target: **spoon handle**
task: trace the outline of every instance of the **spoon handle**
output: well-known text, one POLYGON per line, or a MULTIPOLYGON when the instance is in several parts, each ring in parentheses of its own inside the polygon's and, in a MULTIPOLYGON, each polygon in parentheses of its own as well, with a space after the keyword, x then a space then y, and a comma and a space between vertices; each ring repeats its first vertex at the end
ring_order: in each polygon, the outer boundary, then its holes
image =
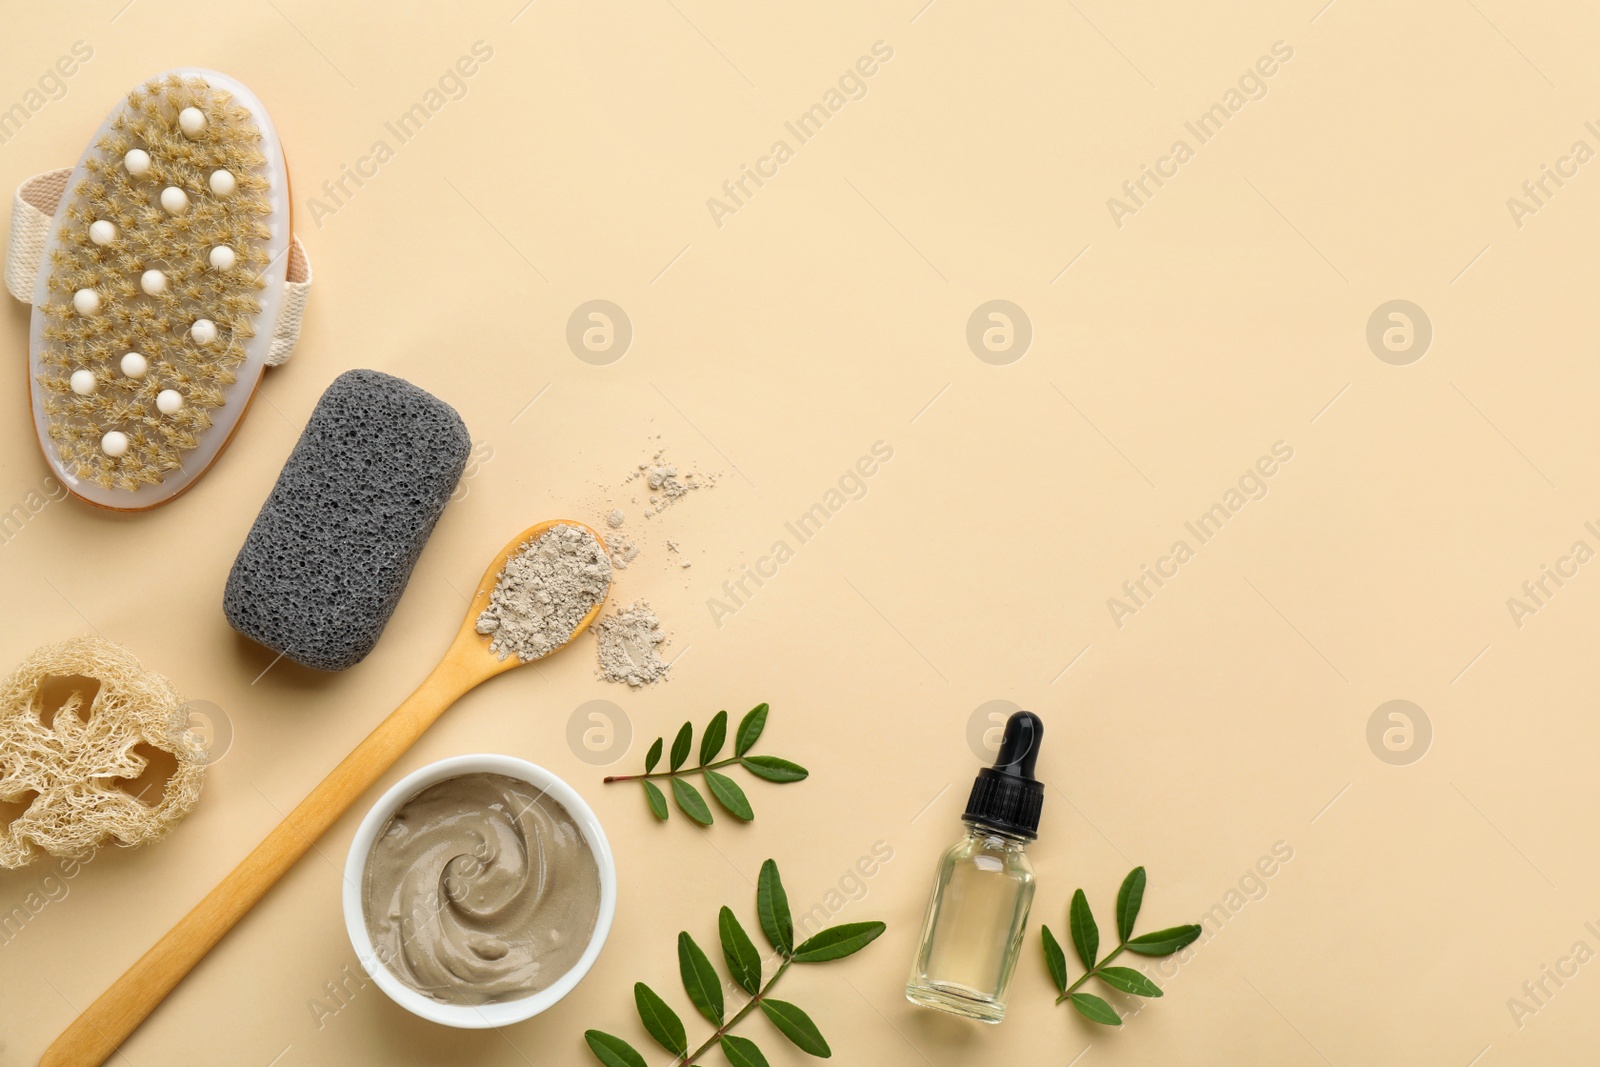
POLYGON ((40 1067, 95 1067, 105 1061, 257 901, 312 847, 317 838, 390 768, 455 700, 494 672, 475 668, 457 645, 411 695, 358 745, 239 865, 67 1027, 43 1055, 40 1067))

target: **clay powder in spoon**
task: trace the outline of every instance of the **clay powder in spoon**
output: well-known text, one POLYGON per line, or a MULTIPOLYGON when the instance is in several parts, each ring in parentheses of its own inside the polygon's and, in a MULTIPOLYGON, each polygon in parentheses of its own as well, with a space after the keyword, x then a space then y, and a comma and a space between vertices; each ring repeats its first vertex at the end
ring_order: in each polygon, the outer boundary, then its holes
POLYGON ((613 567, 603 547, 590 531, 576 526, 556 525, 509 557, 498 578, 487 608, 480 615, 475 628, 479 634, 492 635, 490 649, 502 660, 513 653, 524 661, 540 659, 569 640, 586 614, 606 597, 613 567))

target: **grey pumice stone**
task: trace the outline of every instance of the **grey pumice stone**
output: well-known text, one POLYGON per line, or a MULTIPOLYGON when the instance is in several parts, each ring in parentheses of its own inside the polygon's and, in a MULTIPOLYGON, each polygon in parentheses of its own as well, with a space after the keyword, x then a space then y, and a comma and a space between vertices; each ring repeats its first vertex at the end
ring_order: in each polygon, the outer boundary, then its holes
POLYGON ((343 670, 361 661, 374 647, 400 599, 415 564, 461 476, 472 446, 467 429, 455 409, 407 381, 371 370, 351 370, 339 376, 323 394, 235 560, 222 603, 229 622, 238 632, 304 666, 327 671, 343 670))

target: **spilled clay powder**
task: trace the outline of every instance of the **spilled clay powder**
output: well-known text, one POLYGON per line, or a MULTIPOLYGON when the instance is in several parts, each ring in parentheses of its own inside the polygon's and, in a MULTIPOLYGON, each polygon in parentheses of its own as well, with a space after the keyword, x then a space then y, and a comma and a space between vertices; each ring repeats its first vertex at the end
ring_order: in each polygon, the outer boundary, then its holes
POLYGON ((666 459, 665 449, 659 449, 649 461, 640 463, 627 480, 644 480, 648 493, 648 505, 644 509, 645 518, 660 514, 694 491, 715 486, 719 475, 708 475, 690 470, 680 473, 678 466, 666 459))
POLYGON ((611 561, 614 568, 623 570, 627 569, 630 563, 640 555, 641 549, 637 543, 620 532, 615 532, 611 535, 609 544, 611 561))
POLYGON ((634 688, 664 680, 671 665, 661 660, 657 648, 667 640, 658 619, 646 601, 639 600, 599 620, 597 624, 599 668, 602 678, 612 682, 625 682, 634 688))
POLYGON ((524 661, 539 659, 568 641, 585 615, 605 598, 612 576, 612 562, 593 534, 584 528, 558 524, 508 558, 486 607, 476 622, 477 633, 493 636, 489 648, 503 660, 512 653, 524 661))
MULTIPOLYGON (((698 490, 713 488, 721 478, 719 473, 696 470, 668 460, 666 447, 657 447, 651 459, 639 463, 622 481, 623 486, 642 481, 645 492, 640 495, 631 495, 626 503, 632 506, 626 511, 608 496, 601 508, 607 529, 606 542, 613 568, 626 571, 643 553, 647 540, 637 520, 629 529, 630 520, 656 518, 698 490)), ((667 551, 681 558, 666 561, 666 565, 681 570, 692 566, 676 541, 667 541, 667 551)))

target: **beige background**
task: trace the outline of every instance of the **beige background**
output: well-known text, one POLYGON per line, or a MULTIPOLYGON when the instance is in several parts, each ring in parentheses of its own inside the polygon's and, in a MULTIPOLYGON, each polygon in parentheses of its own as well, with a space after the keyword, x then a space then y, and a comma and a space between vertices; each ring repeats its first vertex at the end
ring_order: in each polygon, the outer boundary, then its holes
MULTIPOLYGON (((1587 565, 1519 628, 1506 603, 1598 521, 1594 267, 1600 164, 1590 162, 1518 227, 1506 203, 1600 121, 1600 17, 1583 5, 1472 0, 1115 4, 824 3, 777 9, 695 0, 334 6, 297 0, 205 5, 113 0, 80 7, 7 3, 0 38, 0 107, 10 107, 79 39, 95 55, 0 148, 0 187, 74 160, 104 111, 143 76, 177 64, 228 70, 266 100, 289 148, 299 226, 318 276, 298 356, 269 377, 235 442, 204 482, 168 508, 128 518, 52 501, 0 545, 0 660, 93 627, 224 712, 235 736, 193 816, 157 846, 102 854, 0 948, 0 1063, 26 1064, 418 682, 454 632, 470 585, 505 538, 535 520, 627 510, 645 553, 616 583, 615 601, 648 598, 672 631, 672 682, 638 694, 596 679, 592 640, 467 696, 385 780, 464 751, 507 751, 553 768, 594 803, 616 844, 625 889, 610 944, 580 990, 543 1017, 498 1033, 454 1033, 413 1019, 368 985, 323 1019, 312 1005, 356 967, 338 906, 339 868, 361 811, 349 813, 123 1048, 126 1064, 586 1064, 582 1030, 600 1026, 644 1043, 629 988, 646 979, 685 1012, 672 945, 680 928, 711 944, 720 903, 751 919, 758 864, 777 857, 798 910, 845 884, 840 920, 885 919, 888 935, 853 960, 786 977, 781 994, 812 1010, 843 1063, 1544 1064, 1593 1058, 1600 963, 1531 1000, 1522 984, 1600 949, 1592 632, 1600 621, 1600 580, 1587 565), (219 609, 228 564, 323 387, 351 366, 399 373, 458 407, 483 459, 440 525, 377 652, 335 678, 296 669, 231 634, 219 609), (900 995, 935 855, 951 841, 976 759, 966 740, 977 709, 996 699, 1036 709, 1048 723, 1038 898, 1008 1020, 986 1029, 911 1009, 900 995), (635 788, 611 786, 565 740, 572 710, 592 698, 619 704, 634 733, 610 771, 636 770, 655 735, 768 699, 774 710, 763 747, 813 768, 804 785, 750 785, 755 824, 655 825, 635 788), (1131 865, 1148 865, 1147 927, 1208 918, 1208 936, 1139 1016, 1111 1032, 1054 1005, 1036 939, 1082 885, 1102 918, 1131 865), (736 614, 717 625, 707 604, 879 440, 894 458, 736 614), (1294 459, 1120 629, 1107 605, 1279 441, 1294 459), (719 228, 705 202, 752 164, 878 40, 894 50, 866 87, 719 228), (479 40, 494 57, 350 199, 313 222, 310 203, 479 40), (645 524, 623 477, 659 447, 721 482, 645 524), (1015 301, 1033 323, 1031 349, 1005 367, 979 361, 964 340, 969 315, 990 298, 1015 301), (590 366, 566 347, 568 315, 597 297, 624 307, 635 337, 620 362, 590 366), (1368 316, 1394 298, 1425 308, 1435 340, 1410 366, 1380 362, 1364 339, 1368 316), (1416 702, 1434 731, 1424 759, 1393 766, 1368 747, 1368 717, 1394 698, 1416 702), (1280 40, 1294 54, 1208 144, 1184 130, 1280 40), (1106 202, 1180 137, 1196 154, 1119 229, 1106 202), (881 841, 894 857, 858 888, 847 873, 881 841), (1292 860, 1251 875, 1279 841, 1292 860)), ((47 475, 26 419, 26 309, 7 302, 0 504, 23 503, 47 475)), ((0 911, 48 887, 39 868, 0 874, 0 911)), ((744 1026, 778 1065, 803 1062, 761 1019, 744 1026)))

